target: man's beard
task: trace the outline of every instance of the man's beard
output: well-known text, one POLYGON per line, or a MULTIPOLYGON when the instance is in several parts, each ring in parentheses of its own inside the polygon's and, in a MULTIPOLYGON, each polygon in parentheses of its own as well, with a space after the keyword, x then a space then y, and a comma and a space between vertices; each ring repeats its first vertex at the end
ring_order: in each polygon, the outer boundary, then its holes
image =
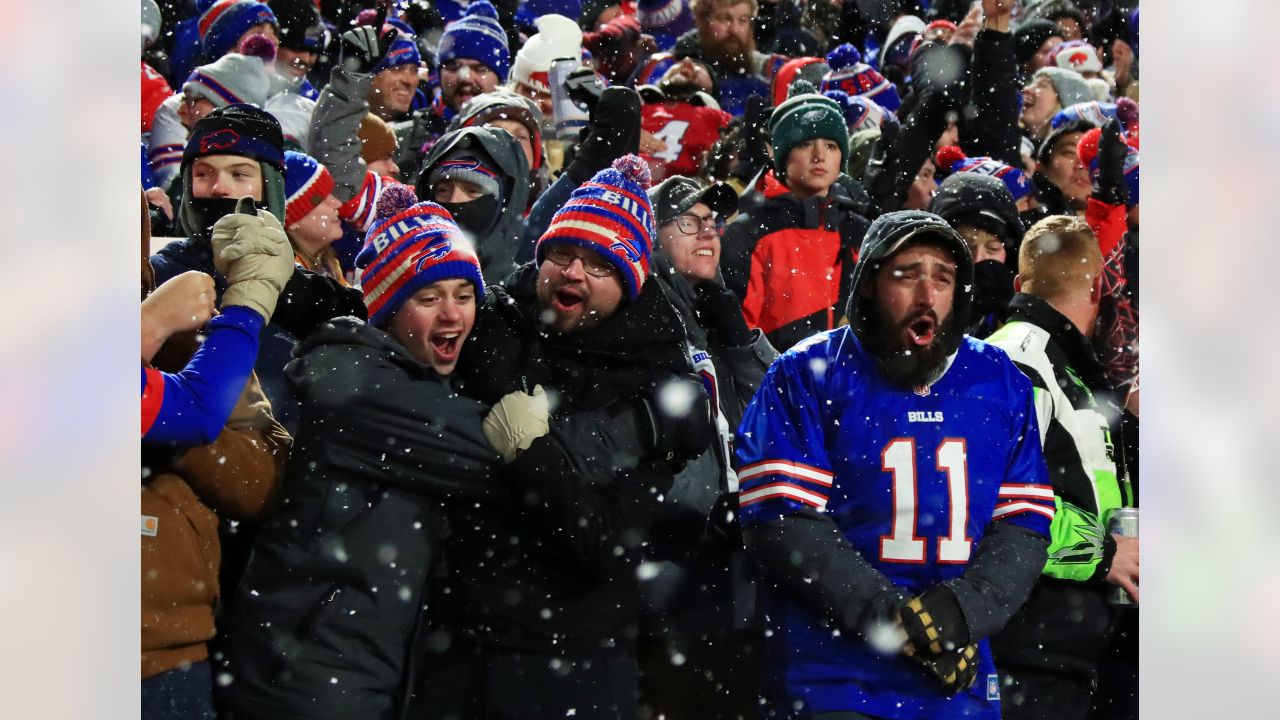
POLYGON ((957 349, 963 336, 963 328, 956 313, 952 312, 945 322, 938 324, 935 312, 927 311, 909 316, 900 323, 894 323, 877 304, 873 309, 863 305, 866 314, 865 331, 861 338, 865 347, 875 359, 882 377, 891 385, 903 388, 915 388, 932 384, 941 376, 948 359, 957 349), (904 329, 923 316, 932 316, 936 328, 933 340, 927 347, 906 348, 901 340, 904 329))
POLYGON ((670 79, 662 81, 659 85, 659 89, 663 91, 664 95, 669 99, 686 101, 694 96, 694 94, 702 89, 697 83, 681 75, 678 75, 670 79))
POLYGON ((754 36, 749 36, 746 44, 735 37, 729 37, 719 40, 711 40, 709 32, 699 29, 703 38, 702 47, 707 62, 721 77, 730 77, 742 74, 753 74, 752 56, 755 49, 754 36))

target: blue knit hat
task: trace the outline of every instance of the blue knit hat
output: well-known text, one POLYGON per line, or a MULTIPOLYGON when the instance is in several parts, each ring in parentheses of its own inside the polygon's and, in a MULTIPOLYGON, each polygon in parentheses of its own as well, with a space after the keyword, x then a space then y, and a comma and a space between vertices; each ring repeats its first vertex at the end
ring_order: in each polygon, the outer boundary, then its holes
POLYGON ((846 43, 838 46, 827 54, 826 58, 830 71, 821 79, 820 92, 835 89, 841 90, 851 96, 862 96, 873 100, 883 108, 896 112, 901 104, 896 87, 879 72, 862 61, 861 53, 851 44, 846 43))
POLYGON ((483 298, 485 291, 480 264, 474 248, 445 208, 433 202, 418 202, 411 188, 397 183, 386 190, 378 202, 378 218, 367 233, 365 245, 356 258, 356 266, 362 269, 361 286, 371 325, 385 327, 399 308, 421 288, 442 280, 458 278, 473 282, 478 298, 483 298))
MULTIPOLYGON (((406 34, 404 31, 397 29, 397 36, 393 41, 385 57, 369 73, 375 75, 382 71, 404 65, 411 64, 416 66, 421 65, 421 56, 413 35, 406 34)), ((384 33, 388 26, 384 26, 384 33)))
POLYGON ((1010 192, 1015 202, 1028 195, 1032 189, 1030 181, 1021 170, 990 157, 967 157, 959 146, 949 145, 938 150, 935 156, 935 161, 942 173, 951 174, 962 172, 972 172, 991 176, 1001 181, 1010 192))
POLYGON ((241 36, 253 26, 264 23, 277 24, 277 19, 272 10, 266 4, 249 0, 219 0, 201 14, 198 24, 198 28, 203 49, 207 59, 214 60, 232 50, 241 36))
POLYGON ((647 163, 636 155, 627 154, 614 161, 612 166, 597 173, 588 181, 576 189, 562 208, 557 211, 535 247, 536 262, 540 264, 545 260, 546 248, 553 243, 569 243, 595 252, 618 269, 623 278, 623 284, 630 300, 638 297, 651 265, 652 244, 655 233, 652 208, 647 192, 651 179, 647 163))
POLYGON ((499 22, 497 10, 486 0, 478 0, 469 5, 462 18, 449 25, 440 40, 438 55, 440 65, 444 64, 456 58, 475 60, 492 69, 499 77, 501 82, 506 82, 510 66, 510 56, 506 34, 499 22))
POLYGON ((335 186, 335 182, 327 168, 310 155, 294 151, 286 151, 284 155, 286 206, 285 226, 289 227, 302 220, 316 208, 320 206, 332 192, 335 186))

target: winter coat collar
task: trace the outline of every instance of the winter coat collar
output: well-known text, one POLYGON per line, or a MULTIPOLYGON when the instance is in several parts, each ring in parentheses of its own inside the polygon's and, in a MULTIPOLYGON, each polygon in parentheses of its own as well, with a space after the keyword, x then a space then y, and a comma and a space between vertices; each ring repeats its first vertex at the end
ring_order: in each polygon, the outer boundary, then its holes
MULTIPOLYGON (((334 319, 324 323, 294 347, 293 354, 294 359, 304 359, 309 353, 323 346, 348 345, 366 347, 388 358, 414 376, 424 379, 448 380, 436 372, 429 364, 423 363, 414 358, 405 347, 383 330, 376 328, 357 318, 348 316, 334 319)), ((294 361, 286 369, 291 375, 302 371, 294 361)))
POLYGON ((1090 342, 1073 323, 1042 298, 1024 293, 1016 293, 1010 304, 1010 322, 1021 321, 1031 324, 1047 332, 1055 344, 1062 350, 1071 369, 1093 391, 1107 391, 1113 387, 1106 378, 1105 370, 1090 342))

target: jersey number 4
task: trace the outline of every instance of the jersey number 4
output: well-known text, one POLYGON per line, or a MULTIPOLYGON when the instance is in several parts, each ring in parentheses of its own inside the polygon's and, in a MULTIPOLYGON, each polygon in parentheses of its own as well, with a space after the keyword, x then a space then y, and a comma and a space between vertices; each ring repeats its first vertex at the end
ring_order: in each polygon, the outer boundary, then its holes
POLYGON ((666 149, 654 154, 655 158, 670 162, 676 161, 683 148, 682 140, 684 135, 689 127, 690 123, 686 121, 672 120, 656 133, 654 133, 655 137, 666 144, 666 149))
MULTIPOLYGON (((884 561, 910 563, 926 563, 926 541, 916 535, 918 512, 918 496, 915 440, 910 438, 898 438, 889 442, 882 452, 882 470, 892 473, 893 516, 891 533, 881 537, 880 559, 884 561)), ((948 482, 948 515, 950 523, 948 535, 938 539, 937 563, 966 563, 970 558, 973 542, 966 534, 968 507, 967 461, 965 439, 947 438, 940 443, 935 452, 937 470, 945 472, 948 482)), ((929 508, 928 513, 941 510, 929 508)))

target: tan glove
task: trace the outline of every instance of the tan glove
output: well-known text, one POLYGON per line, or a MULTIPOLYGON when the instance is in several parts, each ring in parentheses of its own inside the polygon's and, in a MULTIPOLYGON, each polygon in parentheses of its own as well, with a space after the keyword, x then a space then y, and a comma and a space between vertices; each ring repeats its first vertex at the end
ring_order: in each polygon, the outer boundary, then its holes
POLYGON ((549 401, 544 388, 537 384, 531 394, 518 391, 508 394, 497 402, 482 423, 485 436, 504 462, 510 462, 521 451, 529 448, 532 442, 549 431, 549 401))
POLYGON ((280 221, 268 211, 262 211, 252 214, 252 200, 247 197, 240 200, 236 212, 222 217, 214 224, 211 237, 215 266, 227 279, 229 286, 222 299, 222 306, 240 305, 258 312, 266 321, 270 320, 281 292, 294 271, 293 253, 280 221))

